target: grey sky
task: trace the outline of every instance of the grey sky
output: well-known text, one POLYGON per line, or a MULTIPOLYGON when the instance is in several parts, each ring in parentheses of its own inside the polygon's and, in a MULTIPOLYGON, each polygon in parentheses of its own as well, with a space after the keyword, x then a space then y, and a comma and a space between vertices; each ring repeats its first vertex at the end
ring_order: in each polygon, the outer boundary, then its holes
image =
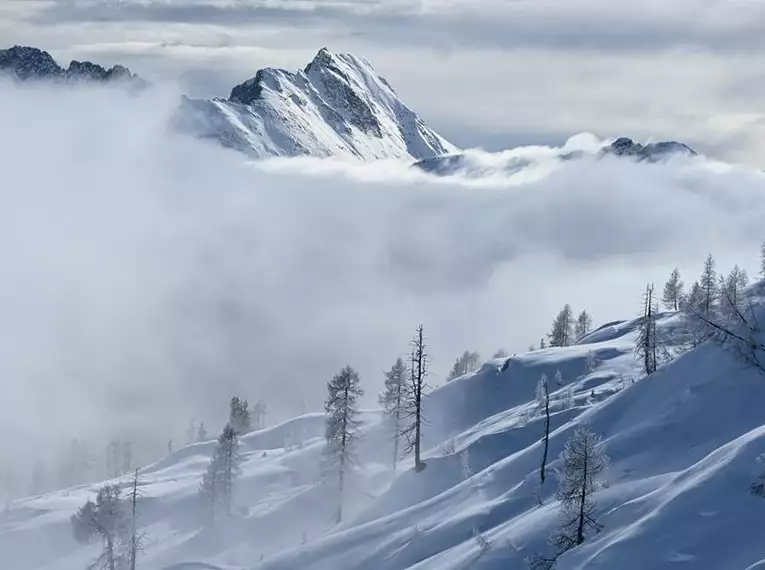
POLYGON ((765 59, 765 4, 738 0, 692 0, 628 2, 609 0, 237 0, 233 2, 218 0, 6 0, 0 8, 0 42, 34 44, 49 50, 59 59, 88 57, 105 63, 122 62, 151 79, 176 79, 187 93, 204 96, 227 96, 231 86, 266 66, 295 68, 304 66, 320 46, 355 53, 369 59, 409 103, 435 127, 463 146, 481 146, 496 149, 517 144, 559 141, 576 132, 594 132, 602 136, 681 139, 717 156, 754 163, 759 161, 763 131, 761 105, 765 92, 762 70, 765 59))

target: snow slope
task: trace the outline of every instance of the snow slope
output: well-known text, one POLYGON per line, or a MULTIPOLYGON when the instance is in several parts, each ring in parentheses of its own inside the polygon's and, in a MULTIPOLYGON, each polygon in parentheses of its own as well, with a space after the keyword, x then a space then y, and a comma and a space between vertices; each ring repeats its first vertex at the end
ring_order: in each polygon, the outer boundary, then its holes
MULTIPOLYGON (((524 558, 543 549, 557 521, 554 477, 540 491, 538 484, 542 423, 534 404, 535 384, 546 373, 557 397, 573 389, 575 407, 555 406, 550 458, 556 458, 573 429, 585 423, 603 436, 611 461, 609 487, 597 496, 603 532, 559 560, 558 569, 646 569, 740 570, 765 565, 765 548, 758 535, 765 518, 765 501, 749 493, 749 485, 765 468, 755 460, 765 451, 765 376, 745 366, 725 348, 709 342, 687 352, 649 377, 642 377, 633 354, 637 320, 606 324, 572 347, 543 350, 487 362, 479 371, 436 388, 427 399, 426 470, 416 475, 407 460, 394 474, 387 466, 390 454, 387 427, 376 412, 365 412, 360 472, 353 480, 348 518, 340 525, 333 525, 332 488, 317 482, 322 445, 322 415, 310 414, 243 438, 247 457, 236 500, 240 510, 229 526, 214 533, 200 528, 195 490, 212 448, 211 442, 189 446, 142 471, 142 523, 149 539, 141 568, 249 568, 263 570, 474 570, 524 569, 524 558), (564 382, 558 387, 553 379, 559 369, 564 382)), ((70 538, 67 518, 96 488, 81 487, 14 502, 0 517, 0 554, 16 568, 81 569, 97 550, 79 548, 70 538)), ((685 321, 679 314, 662 314, 658 332, 672 351, 684 340, 685 321)), ((760 283, 749 291, 760 320, 765 318, 765 284, 760 283)))
POLYGON ((457 148, 426 126, 422 119, 402 102, 388 83, 378 75, 367 61, 349 54, 334 54, 323 47, 305 69, 295 73, 273 68, 262 69, 251 79, 234 87, 228 100, 216 99, 209 101, 184 98, 178 122, 182 128, 204 138, 212 139, 255 157, 308 155, 315 156, 348 156, 363 159, 390 158, 418 159, 455 152, 457 148))

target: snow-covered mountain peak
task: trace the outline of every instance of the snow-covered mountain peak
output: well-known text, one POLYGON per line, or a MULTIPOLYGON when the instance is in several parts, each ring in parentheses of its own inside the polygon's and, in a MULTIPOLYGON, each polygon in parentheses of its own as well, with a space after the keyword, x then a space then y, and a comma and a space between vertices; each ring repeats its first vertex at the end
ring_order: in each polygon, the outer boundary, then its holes
POLYGON ((270 68, 261 69, 250 79, 234 87, 228 100, 185 100, 180 119, 180 125, 203 138, 211 138, 256 157, 308 155, 318 156, 343 155, 362 159, 391 158, 419 159, 454 152, 458 149, 426 126, 420 117, 402 102, 390 86, 367 61, 349 54, 335 54, 323 47, 305 68, 296 72, 270 68))

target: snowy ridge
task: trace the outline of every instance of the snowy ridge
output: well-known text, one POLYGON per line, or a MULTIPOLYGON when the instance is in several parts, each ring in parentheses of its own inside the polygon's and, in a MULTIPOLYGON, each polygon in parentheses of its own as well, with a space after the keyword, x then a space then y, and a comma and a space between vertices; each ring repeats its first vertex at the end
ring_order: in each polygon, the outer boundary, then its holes
POLYGON ((334 54, 323 47, 305 69, 295 73, 279 69, 268 68, 260 70, 252 79, 234 87, 228 100, 216 99, 209 101, 184 98, 178 122, 182 128, 204 138, 212 139, 255 157, 308 155, 315 156, 346 156, 364 159, 391 158, 418 159, 455 152, 457 148, 426 126, 422 119, 401 101, 387 82, 377 74, 367 61, 348 54, 334 54))
POLYGON ((470 178, 482 178, 496 176, 512 176, 521 172, 541 168, 546 163, 588 158, 597 159, 612 157, 627 159, 639 162, 656 163, 670 160, 697 157, 698 153, 686 144, 674 141, 670 141, 642 144, 624 136, 611 142, 600 141, 590 134, 583 133, 570 138, 561 148, 535 147, 523 147, 492 153, 474 149, 469 149, 459 153, 430 157, 415 162, 412 166, 428 173, 440 176, 460 176, 470 178))
MULTIPOLYGON (((539 491, 538 478, 543 422, 534 402, 535 385, 544 372, 550 380, 554 401, 573 390, 573 407, 555 405, 552 420, 550 470, 557 468, 555 458, 574 429, 586 423, 604 439, 611 462, 607 489, 596 495, 602 532, 559 559, 557 569, 666 570, 685 567, 697 570, 738 570, 765 565, 765 548, 757 538, 765 517, 765 503, 748 489, 763 468, 756 460, 765 450, 765 377, 710 341, 690 350, 649 377, 642 377, 633 353, 639 319, 604 325, 575 346, 537 351, 485 363, 481 369, 435 389, 427 399, 426 470, 414 474, 410 460, 393 473, 387 465, 390 445, 387 427, 376 412, 365 412, 360 474, 352 480, 349 517, 338 527, 327 490, 316 477, 323 444, 322 415, 312 413, 244 437, 246 460, 237 493, 238 516, 217 536, 193 523, 198 507, 196 488, 212 448, 212 441, 188 446, 142 472, 142 525, 151 538, 141 565, 149 569, 244 568, 263 570, 500 570, 525 567, 525 558, 546 548, 546 540, 558 522, 554 477, 539 491), (562 386, 552 380, 560 369, 562 386)), ((0 517, 0 551, 17 562, 15 569, 79 570, 94 556, 98 547, 80 548, 70 537, 68 516, 94 492, 93 487, 80 487, 14 502, 0 517), (51 549, 33 548, 43 540, 51 549)), ((684 316, 664 313, 658 321, 658 333, 670 350, 683 340, 684 316)), ((761 323, 765 316, 765 284, 759 283, 748 291, 761 323)))

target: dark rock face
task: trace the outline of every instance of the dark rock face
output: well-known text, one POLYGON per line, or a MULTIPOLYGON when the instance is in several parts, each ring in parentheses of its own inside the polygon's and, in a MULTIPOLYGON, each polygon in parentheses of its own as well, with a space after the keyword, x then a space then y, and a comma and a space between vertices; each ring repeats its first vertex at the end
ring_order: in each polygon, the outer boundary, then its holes
POLYGON ((15 46, 5 50, 0 50, 0 71, 10 75, 20 81, 41 80, 51 80, 61 82, 93 81, 100 82, 123 82, 132 88, 143 89, 150 85, 147 81, 132 73, 125 66, 117 65, 108 70, 100 65, 90 62, 72 61, 67 69, 60 67, 49 53, 34 47, 22 46, 15 46))
POLYGON ((693 149, 682 143, 674 141, 666 141, 655 143, 651 143, 644 145, 635 142, 631 139, 626 137, 621 137, 608 146, 603 149, 602 154, 609 154, 621 157, 623 156, 635 158, 638 160, 656 161, 668 158, 672 155, 696 156, 698 154, 693 149))

